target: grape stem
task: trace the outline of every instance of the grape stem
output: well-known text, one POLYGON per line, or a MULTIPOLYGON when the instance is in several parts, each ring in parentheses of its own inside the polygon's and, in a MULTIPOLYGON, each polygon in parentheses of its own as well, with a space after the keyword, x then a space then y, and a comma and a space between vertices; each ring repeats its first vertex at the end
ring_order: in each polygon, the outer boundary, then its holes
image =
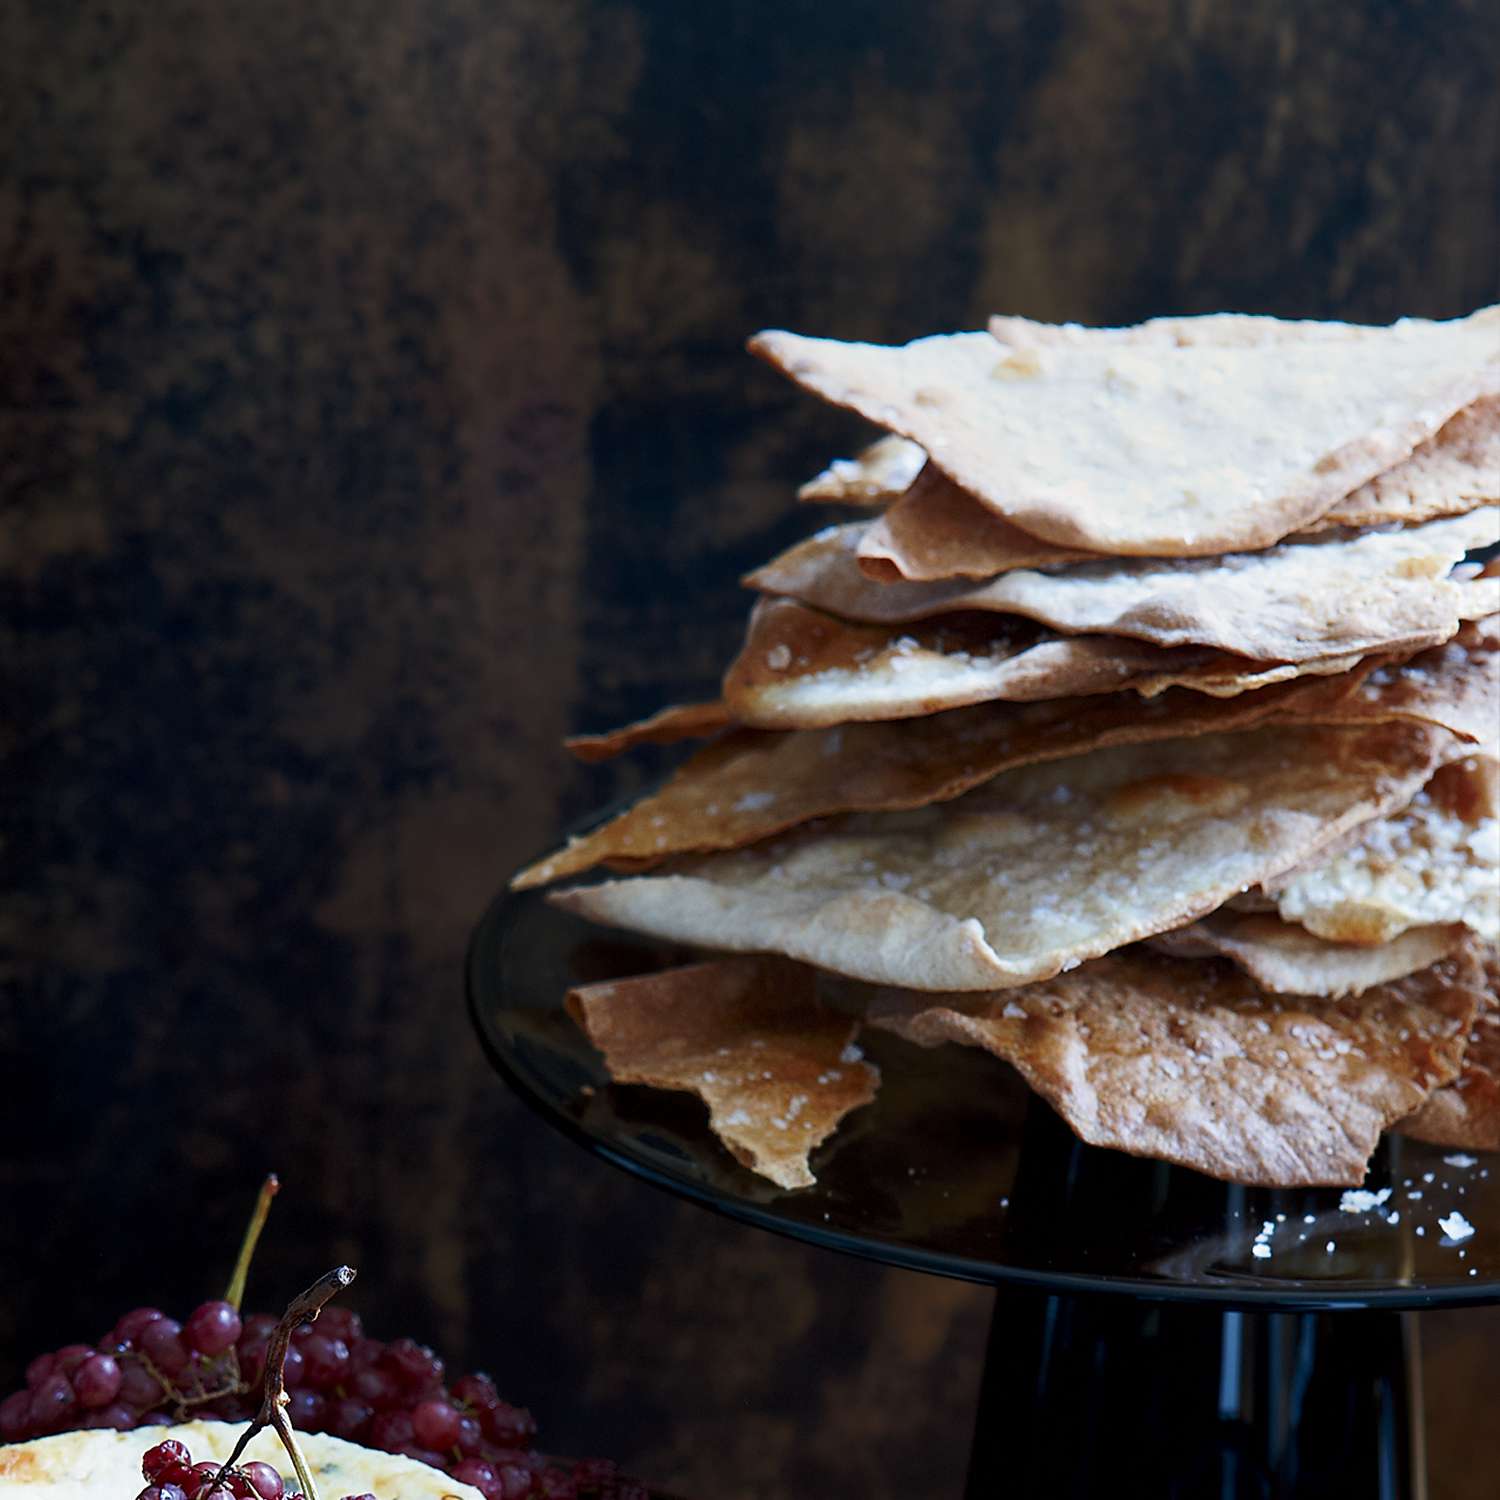
POLYGON ((315 1321, 321 1308, 337 1293, 351 1285, 357 1274, 355 1268, 345 1265, 328 1272, 290 1302, 272 1334, 267 1351, 260 1408, 216 1476, 210 1489, 218 1488, 254 1436, 267 1425, 274 1429, 291 1459, 305 1500, 319 1500, 316 1488, 285 1409, 289 1399, 284 1386, 284 1361, 293 1332, 303 1323, 315 1321))
POLYGON ((279 1189, 279 1180, 275 1173, 267 1175, 259 1191, 253 1212, 239 1251, 238 1257, 225 1298, 238 1312, 241 1306, 250 1264, 267 1219, 272 1200, 279 1189))

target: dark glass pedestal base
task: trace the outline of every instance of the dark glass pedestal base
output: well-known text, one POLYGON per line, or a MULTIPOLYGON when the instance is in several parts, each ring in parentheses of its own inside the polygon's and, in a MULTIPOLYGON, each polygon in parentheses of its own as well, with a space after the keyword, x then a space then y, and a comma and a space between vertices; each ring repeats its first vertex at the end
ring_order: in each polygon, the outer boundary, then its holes
POLYGON ((1369 1500, 1423 1500, 1425 1484, 1415 1313, 1254 1313, 1111 1297, 1069 1297, 1001 1287, 998 1291, 978 1407, 966 1500, 996 1500, 1045 1495, 1051 1500, 1146 1496, 1159 1500, 1310 1500, 1347 1495, 1369 1500))

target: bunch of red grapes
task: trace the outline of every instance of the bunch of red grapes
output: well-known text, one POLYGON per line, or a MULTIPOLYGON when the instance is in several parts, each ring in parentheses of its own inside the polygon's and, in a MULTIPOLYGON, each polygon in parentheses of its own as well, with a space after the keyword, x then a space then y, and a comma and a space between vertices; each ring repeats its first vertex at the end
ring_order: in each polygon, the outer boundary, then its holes
MULTIPOLYGON (((561 1464, 533 1451, 536 1425, 528 1411, 503 1402, 488 1376, 471 1373, 446 1386, 444 1363, 430 1349, 406 1337, 386 1343, 366 1337, 357 1313, 331 1305, 294 1332, 282 1369, 292 1424, 301 1431, 326 1433, 419 1460, 479 1489, 490 1500, 647 1500, 648 1490, 603 1460, 561 1464)), ((26 1369, 26 1387, 0 1403, 0 1442, 14 1442, 76 1428, 130 1428, 196 1419, 243 1422, 255 1415, 275 1316, 241 1316, 230 1302, 215 1299, 199 1306, 183 1324, 150 1307, 127 1313, 96 1346, 73 1344, 35 1359, 26 1369)), ((149 1500, 207 1500, 200 1492, 218 1470, 202 1463, 192 1470, 193 1482, 148 1480, 149 1500)), ((230 1496, 258 1500, 282 1500, 279 1475, 274 1495, 242 1477, 230 1496)))
MULTIPOLYGON (((142 1474, 148 1483, 136 1500, 284 1500, 285 1486, 280 1473, 269 1464, 255 1460, 235 1467, 216 1485, 222 1466, 209 1460, 195 1464, 186 1445, 179 1440, 167 1439, 148 1450, 142 1458, 142 1474)), ((341 1500, 375 1500, 374 1496, 344 1496, 341 1500)))

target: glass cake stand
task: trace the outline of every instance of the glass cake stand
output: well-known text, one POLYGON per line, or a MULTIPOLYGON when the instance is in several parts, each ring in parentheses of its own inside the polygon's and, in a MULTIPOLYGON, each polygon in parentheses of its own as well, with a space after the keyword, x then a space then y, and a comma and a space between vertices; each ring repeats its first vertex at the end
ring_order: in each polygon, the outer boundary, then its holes
POLYGON ((702 954, 596 928, 529 894, 497 898, 473 934, 467 969, 469 1007, 481 1041, 498 1072, 527 1103, 572 1139, 634 1176, 726 1216, 830 1250, 995 1287, 995 1304, 966 1491, 967 1497, 1150 1495, 1156 1500, 1347 1495, 1412 1500, 1426 1495, 1415 1310, 1500 1301, 1500 1156, 1465 1155, 1398 1137, 1385 1137, 1365 1185, 1385 1201, 1359 1210, 1336 1189, 1258 1190, 1224 1184, 1190 1171, 1082 1145, 1009 1068, 974 1048, 919 1049, 881 1032, 865 1031, 860 1044, 883 1073, 879 1094, 814 1154, 815 1187, 787 1192, 741 1168, 708 1130, 706 1109, 691 1096, 610 1083, 599 1056, 562 1009, 568 987, 691 961, 702 954), (1456 1210, 1476 1231, 1457 1241, 1439 1225, 1456 1210))

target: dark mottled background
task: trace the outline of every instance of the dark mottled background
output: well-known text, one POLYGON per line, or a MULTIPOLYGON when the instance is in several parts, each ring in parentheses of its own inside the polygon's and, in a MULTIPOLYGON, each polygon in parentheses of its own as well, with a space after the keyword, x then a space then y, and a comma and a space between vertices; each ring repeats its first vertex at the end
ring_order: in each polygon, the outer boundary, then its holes
MULTIPOLYGON (((857 436, 740 352, 758 325, 889 340, 974 324, 991 310, 1100 321, 1223 307, 1363 318, 1455 314, 1500 297, 1500 10, 1482 0, 1214 5, 1205 0, 678 5, 644 0, 256 0, 8 0, 0 5, 0 469, 3 525, 5 1124, 0 1385, 38 1348, 97 1332, 122 1307, 151 1298, 181 1309, 222 1282, 257 1175, 274 1165, 287 1181, 251 1293, 271 1305, 341 1256, 362 1266, 359 1303, 379 1329, 420 1333, 533 1405, 555 1447, 609 1452, 695 1496, 952 1494, 960 1484, 988 1300, 981 1291, 828 1259, 654 1196, 553 1136, 505 1095, 480 1058, 461 1008, 459 965, 468 928, 507 872, 582 810, 641 781, 643 768, 573 769, 555 742, 710 686, 739 629, 736 571, 803 529, 790 487, 857 436)), ((1493 1495, 1500 1445, 1482 1406, 1500 1335, 1495 1312, 1427 1320, 1436 1497, 1493 1495)))

